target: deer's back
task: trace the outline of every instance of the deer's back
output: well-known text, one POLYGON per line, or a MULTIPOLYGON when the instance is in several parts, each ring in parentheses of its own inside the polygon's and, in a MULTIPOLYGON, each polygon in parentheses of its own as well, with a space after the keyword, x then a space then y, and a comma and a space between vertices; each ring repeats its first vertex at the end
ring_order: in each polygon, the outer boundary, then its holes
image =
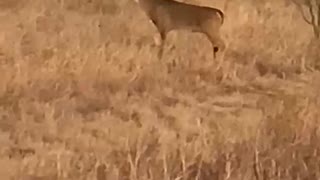
POLYGON ((209 21, 211 23, 215 23, 218 25, 220 25, 224 14, 219 14, 220 10, 214 8, 201 6, 197 6, 189 4, 182 3, 170 0, 155 0, 156 3, 154 7, 153 13, 155 17, 152 18, 162 22, 160 23, 165 25, 168 30, 175 29, 188 29, 196 31, 200 30, 201 26, 205 23, 209 21))

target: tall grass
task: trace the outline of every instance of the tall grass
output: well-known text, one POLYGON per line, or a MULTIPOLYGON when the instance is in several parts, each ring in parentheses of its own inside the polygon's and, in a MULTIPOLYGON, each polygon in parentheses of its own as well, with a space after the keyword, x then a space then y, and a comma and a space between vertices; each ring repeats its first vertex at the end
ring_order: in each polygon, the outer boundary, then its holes
MULTIPOLYGON (((213 63, 210 43, 203 35, 184 32, 174 32, 169 35, 162 62, 157 60, 157 50, 152 37, 156 30, 148 21, 144 14, 132 0, 110 1, 95 0, 91 1, 74 0, 62 1, 42 0, 24 1, 1 0, 0 5, 0 136, 0 176, 4 179, 121 179, 125 180, 162 179, 319 179, 319 102, 320 73, 312 71, 315 58, 308 53, 308 45, 312 37, 312 29, 305 24, 293 5, 280 1, 258 4, 252 1, 231 1, 226 10, 226 19, 222 31, 228 46, 221 70, 216 71, 213 63)), ((223 2, 216 3, 202 0, 195 3, 223 8, 223 2)))

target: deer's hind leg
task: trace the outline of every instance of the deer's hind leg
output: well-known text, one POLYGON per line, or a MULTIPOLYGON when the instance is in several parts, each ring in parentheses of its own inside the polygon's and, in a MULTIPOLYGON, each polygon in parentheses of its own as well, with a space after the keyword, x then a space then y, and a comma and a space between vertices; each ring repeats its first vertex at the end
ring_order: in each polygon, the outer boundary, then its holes
POLYGON ((218 33, 206 33, 206 34, 212 45, 213 51, 213 58, 215 59, 217 58, 217 54, 220 53, 224 52, 226 47, 224 41, 223 41, 218 33))
POLYGON ((222 64, 223 58, 222 56, 217 57, 219 52, 219 54, 223 54, 225 50, 226 46, 224 42, 221 38, 218 32, 215 33, 213 31, 205 33, 210 41, 212 45, 213 53, 213 58, 216 62, 218 60, 217 70, 218 69, 220 68, 222 64))

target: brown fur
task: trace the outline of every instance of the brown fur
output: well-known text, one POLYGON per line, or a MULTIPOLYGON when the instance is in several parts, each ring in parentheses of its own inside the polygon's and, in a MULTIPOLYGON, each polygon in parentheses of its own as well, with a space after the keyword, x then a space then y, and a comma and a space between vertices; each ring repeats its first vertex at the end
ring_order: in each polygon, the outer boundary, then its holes
POLYGON ((224 21, 224 14, 221 10, 214 8, 202 6, 198 6, 175 1, 173 0, 135 0, 145 12, 149 18, 157 28, 160 35, 162 41, 160 47, 159 54, 159 58, 161 58, 163 53, 163 48, 168 33, 173 30, 181 30, 179 29, 187 30, 193 32, 199 32, 205 34, 210 41, 212 45, 213 49, 213 57, 216 58, 217 51, 222 51, 225 49, 225 45, 224 41, 220 38, 220 28, 224 21))

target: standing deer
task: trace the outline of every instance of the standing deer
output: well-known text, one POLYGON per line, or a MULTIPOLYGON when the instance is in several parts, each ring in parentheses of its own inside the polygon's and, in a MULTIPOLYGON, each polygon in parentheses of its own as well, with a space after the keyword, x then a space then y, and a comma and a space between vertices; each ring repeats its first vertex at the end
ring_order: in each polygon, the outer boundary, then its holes
POLYGON ((146 14, 150 20, 156 27, 160 35, 161 41, 158 56, 161 60, 163 52, 163 49, 166 39, 168 33, 173 30, 185 30, 193 32, 197 32, 205 34, 210 41, 212 45, 213 51, 213 58, 216 59, 218 51, 224 51, 225 47, 225 43, 220 36, 220 28, 224 21, 224 14, 221 10, 214 8, 202 6, 198 6, 175 1, 173 0, 134 0, 139 4, 141 8, 146 14))

